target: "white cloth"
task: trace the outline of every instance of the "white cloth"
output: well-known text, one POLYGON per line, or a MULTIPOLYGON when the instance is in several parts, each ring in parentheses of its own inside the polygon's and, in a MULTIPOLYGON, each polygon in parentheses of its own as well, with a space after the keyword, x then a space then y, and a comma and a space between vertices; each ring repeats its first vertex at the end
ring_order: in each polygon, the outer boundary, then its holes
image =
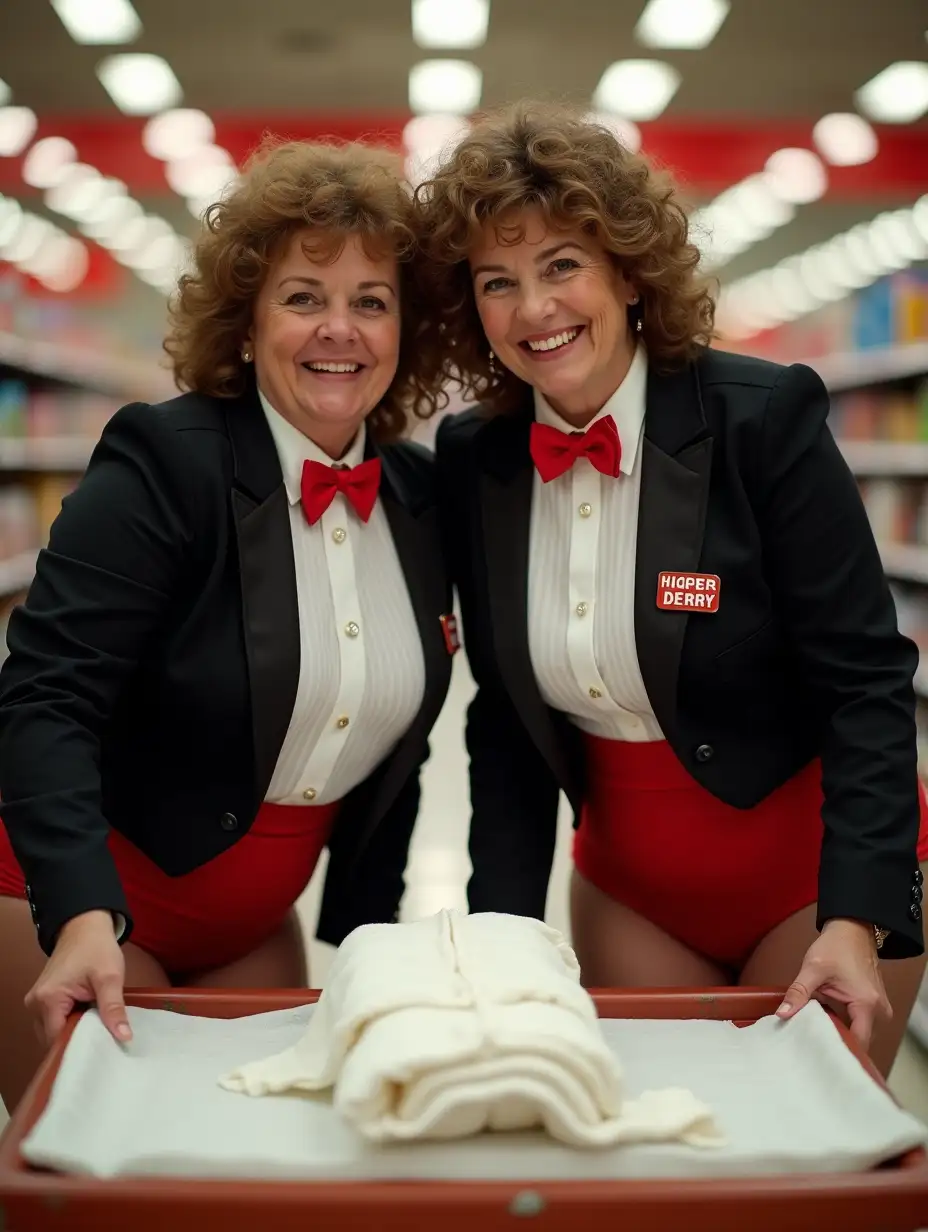
MULTIPOLYGON (((288 499, 299 608, 301 656, 297 693, 289 726, 266 797, 268 801, 283 804, 323 804, 342 799, 380 764, 411 725, 422 703, 425 685, 424 655, 413 608, 382 503, 379 498, 368 522, 363 524, 345 497, 339 493, 314 527, 307 522, 300 503, 303 462, 308 459, 330 466, 333 461, 274 409, 263 394, 259 396, 279 455, 288 499)), ((354 467, 364 458, 365 430, 364 426, 341 463, 354 467)))
MULTIPOLYGON (((567 473, 545 484, 535 472, 530 535, 528 585, 528 626, 530 654, 540 691, 547 704, 564 713, 585 732, 602 737, 633 742, 658 741, 664 738, 647 697, 637 657, 634 617, 635 571, 643 431, 646 405, 647 357, 640 344, 625 379, 591 423, 611 415, 622 443, 621 473, 618 478, 601 475, 587 459, 579 459, 567 473)), ((536 389, 535 420, 564 432, 573 431, 536 389)))
POLYGON ((543 1126, 553 1138, 577 1147, 608 1147, 620 1142, 684 1140, 692 1145, 718 1145, 721 1141, 708 1107, 687 1090, 649 1091, 636 1100, 623 1100, 621 1071, 604 1040, 594 1004, 580 984, 577 959, 559 933, 535 919, 488 913, 467 916, 445 910, 430 918, 406 924, 368 925, 355 930, 339 948, 317 1009, 302 1040, 281 1053, 237 1068, 219 1080, 226 1089, 258 1096, 290 1090, 318 1091, 333 1088, 334 1108, 369 1141, 462 1138, 486 1129, 511 1131, 543 1126))

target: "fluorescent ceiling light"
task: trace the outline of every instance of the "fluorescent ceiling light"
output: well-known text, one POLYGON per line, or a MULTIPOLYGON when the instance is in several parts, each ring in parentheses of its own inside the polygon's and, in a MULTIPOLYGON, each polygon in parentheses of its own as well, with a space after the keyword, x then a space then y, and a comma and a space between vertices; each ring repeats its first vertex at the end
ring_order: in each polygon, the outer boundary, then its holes
POLYGON ((0 106, 4 106, 12 99, 12 91, 9 85, 2 79, 0 79, 0 106))
POLYGON ((663 112, 678 88, 681 80, 680 73, 670 64, 652 60, 626 60, 616 62, 606 69, 595 91, 593 101, 598 110, 609 112, 637 121, 653 120, 663 112))
POLYGON ((56 228, 44 218, 29 214, 23 214, 18 227, 11 239, 5 243, 0 251, 5 259, 14 264, 20 264, 30 260, 39 250, 44 242, 56 233, 56 228))
POLYGON ((73 290, 82 283, 89 269, 89 254, 86 246, 74 237, 64 234, 58 234, 50 239, 28 265, 28 271, 40 280, 47 289, 61 293, 66 293, 73 290))
POLYGON ((124 113, 130 115, 149 115, 176 106, 182 99, 181 87, 169 64, 161 57, 149 54, 126 53, 107 57, 97 67, 97 76, 117 107, 124 113))
POLYGON ((18 202, 11 198, 7 198, 0 195, 0 251, 10 241, 17 232, 21 224, 23 212, 18 202))
POLYGON ((144 148, 152 157, 166 162, 187 157, 212 144, 215 137, 215 127, 209 116, 202 111, 182 108, 167 111, 155 116, 148 121, 143 131, 142 140, 144 148))
POLYGON ((51 0, 52 6, 73 40, 79 44, 112 45, 130 42, 137 38, 142 29, 140 20, 129 0, 51 0))
POLYGON ((824 158, 833 165, 840 166, 860 165, 872 160, 878 152, 878 141, 874 130, 864 118, 854 113, 833 113, 822 117, 815 125, 813 131, 813 140, 824 158))
POLYGON ((635 28, 635 37, 646 46, 670 49, 702 49, 714 39, 730 10, 730 0, 649 0, 635 28))
POLYGON ((406 178, 416 186, 431 178, 445 153, 450 151, 466 134, 469 128, 467 118, 449 113, 441 114, 424 114, 413 117, 404 127, 402 138, 407 157, 405 161, 406 178))
POLYGON ((166 178, 172 190, 182 197, 199 199, 209 197, 216 199, 236 180, 237 172, 231 157, 225 149, 211 144, 185 158, 171 161, 165 169, 166 178))
POLYGON ((474 65, 466 60, 423 60, 410 70, 408 87, 410 109, 417 113, 450 113, 465 115, 475 110, 479 106, 482 89, 482 72, 474 65))
POLYGON ((420 47, 434 49, 472 49, 484 44, 487 36, 489 15, 489 0, 412 0, 412 31, 414 40, 420 47))
POLYGON ((13 106, 0 107, 0 157, 16 157, 27 147, 37 128, 37 118, 29 108, 13 106))
POLYGON ((874 121, 887 123, 909 123, 918 119, 928 111, 928 63, 915 61, 899 61, 885 68, 856 92, 855 99, 860 109, 874 121))
POLYGON ((27 153, 22 166, 22 178, 30 186, 41 189, 49 189, 60 183, 76 160, 76 150, 72 143, 64 138, 52 136, 36 142, 27 153))
POLYGON ((827 174, 821 161, 813 151, 801 148, 782 148, 771 155, 766 164, 766 175, 773 192, 783 200, 796 205, 809 203, 821 199, 827 188, 827 174))

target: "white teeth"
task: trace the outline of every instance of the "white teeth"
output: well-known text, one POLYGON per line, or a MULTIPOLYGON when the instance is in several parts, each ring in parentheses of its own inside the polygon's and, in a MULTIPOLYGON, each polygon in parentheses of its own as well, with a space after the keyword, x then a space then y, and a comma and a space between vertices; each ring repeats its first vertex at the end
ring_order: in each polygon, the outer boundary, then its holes
POLYGON ((359 371, 361 367, 361 364, 345 363, 319 362, 312 362, 305 366, 315 371, 335 373, 351 373, 359 371))
POLYGON ((556 349, 571 342, 578 336, 579 330, 574 329, 540 341, 529 341, 528 346, 533 351, 548 351, 556 349))

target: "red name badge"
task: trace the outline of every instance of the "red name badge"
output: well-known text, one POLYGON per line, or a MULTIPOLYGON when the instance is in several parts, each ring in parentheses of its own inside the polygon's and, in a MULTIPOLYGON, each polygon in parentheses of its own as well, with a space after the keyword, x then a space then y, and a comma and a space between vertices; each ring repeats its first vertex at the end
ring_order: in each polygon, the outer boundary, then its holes
POLYGON ((454 614, 440 616, 440 621, 448 654, 452 655, 460 649, 461 644, 458 629, 457 620, 454 614))
POLYGON ((720 595, 720 578, 716 575, 700 573, 677 573, 668 571, 659 573, 657 595, 657 608, 664 610, 678 610, 690 612, 713 613, 718 611, 720 595))

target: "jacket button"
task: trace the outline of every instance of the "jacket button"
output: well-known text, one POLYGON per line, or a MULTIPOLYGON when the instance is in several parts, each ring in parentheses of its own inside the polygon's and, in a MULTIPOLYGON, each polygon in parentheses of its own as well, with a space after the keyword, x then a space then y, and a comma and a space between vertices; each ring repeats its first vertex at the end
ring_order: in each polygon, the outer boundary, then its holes
POLYGON ((909 909, 909 916, 913 921, 917 922, 921 919, 922 913, 921 908, 917 903, 913 903, 909 909))
POLYGON ((922 886, 924 879, 924 875, 921 868, 917 868, 914 874, 913 881, 916 886, 922 886))
POLYGON ((235 831, 238 827, 238 821, 235 815, 227 812, 222 815, 220 819, 220 824, 223 829, 227 831, 235 831))
POLYGON ((695 751, 695 756, 697 761, 704 763, 710 760, 714 755, 714 750, 712 746, 708 744, 700 744, 695 751))
POLYGON ((911 897, 914 903, 919 904, 922 902, 923 896, 923 891, 921 887, 916 885, 912 888, 911 897))

